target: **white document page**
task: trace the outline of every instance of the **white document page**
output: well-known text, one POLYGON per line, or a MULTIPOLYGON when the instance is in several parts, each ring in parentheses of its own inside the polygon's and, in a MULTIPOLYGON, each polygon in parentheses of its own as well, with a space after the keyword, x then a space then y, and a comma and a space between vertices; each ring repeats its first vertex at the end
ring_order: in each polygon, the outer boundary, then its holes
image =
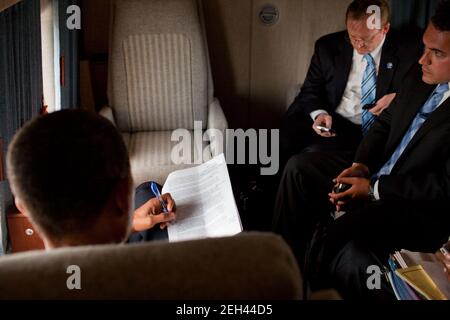
POLYGON ((242 231, 242 225, 233 194, 225 158, 223 153, 213 159, 197 167, 176 171, 169 175, 163 188, 163 193, 170 193, 175 201, 177 208, 177 217, 176 221, 171 223, 168 228, 168 234, 170 242, 182 241, 212 237, 222 237, 236 235, 242 231))

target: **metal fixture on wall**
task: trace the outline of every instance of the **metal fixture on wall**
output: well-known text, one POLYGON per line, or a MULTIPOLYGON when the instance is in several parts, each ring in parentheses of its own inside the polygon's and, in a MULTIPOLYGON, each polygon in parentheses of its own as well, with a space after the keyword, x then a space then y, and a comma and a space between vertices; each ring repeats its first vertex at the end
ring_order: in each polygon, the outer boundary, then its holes
POLYGON ((263 6, 259 14, 260 21, 265 25, 267 26, 271 26, 275 25, 278 21, 280 16, 280 12, 276 6, 271 4, 266 4, 268 5, 263 6))

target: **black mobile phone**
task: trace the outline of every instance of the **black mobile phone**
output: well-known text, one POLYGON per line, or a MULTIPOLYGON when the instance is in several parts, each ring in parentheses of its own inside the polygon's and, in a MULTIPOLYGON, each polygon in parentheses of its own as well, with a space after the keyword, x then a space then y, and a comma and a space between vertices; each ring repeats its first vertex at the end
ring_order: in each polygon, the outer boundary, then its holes
POLYGON ((364 110, 369 110, 375 107, 376 103, 371 103, 373 104, 366 104, 361 108, 364 110))
POLYGON ((340 183, 342 184, 338 184, 334 186, 333 191, 336 194, 342 193, 346 191, 351 188, 351 185, 344 184, 340 183))

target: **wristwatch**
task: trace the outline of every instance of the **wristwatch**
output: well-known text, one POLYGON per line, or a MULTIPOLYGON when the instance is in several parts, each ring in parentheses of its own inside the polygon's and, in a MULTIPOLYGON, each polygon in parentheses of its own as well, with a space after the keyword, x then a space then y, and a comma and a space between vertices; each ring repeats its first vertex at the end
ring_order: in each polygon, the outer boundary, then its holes
POLYGON ((374 191, 374 187, 372 183, 369 184, 369 189, 368 196, 370 201, 376 201, 377 199, 375 197, 374 191))

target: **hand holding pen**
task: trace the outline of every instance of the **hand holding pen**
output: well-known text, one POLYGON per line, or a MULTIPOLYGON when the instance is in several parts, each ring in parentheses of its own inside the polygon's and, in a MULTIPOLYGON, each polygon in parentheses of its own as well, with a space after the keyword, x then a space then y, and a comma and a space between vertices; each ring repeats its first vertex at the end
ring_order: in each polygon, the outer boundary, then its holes
POLYGON ((165 203, 163 199, 162 198, 161 194, 157 185, 155 182, 151 182, 151 186, 150 186, 152 191, 156 198, 160 203, 164 214, 168 214, 169 212, 165 203))
POLYGON ((142 206, 135 210, 132 223, 132 232, 138 232, 145 231, 152 228, 157 225, 162 229, 166 228, 170 222, 176 219, 176 204, 170 194, 161 195, 156 184, 153 187, 150 183, 149 187, 150 191, 155 194, 155 198, 150 199, 142 206), (156 188, 156 193, 152 190, 156 188))
POLYGON ((166 194, 162 196, 159 190, 158 186, 155 182, 151 182, 151 183, 150 187, 157 200, 158 200, 160 204, 165 217, 166 221, 161 222, 160 227, 162 229, 166 228, 170 222, 171 221, 175 219, 174 213, 172 213, 173 217, 173 218, 169 219, 169 215, 171 212, 175 210, 175 203, 170 194, 166 194), (166 201, 165 201, 164 197, 166 197, 168 201, 168 205, 166 205, 166 201))

